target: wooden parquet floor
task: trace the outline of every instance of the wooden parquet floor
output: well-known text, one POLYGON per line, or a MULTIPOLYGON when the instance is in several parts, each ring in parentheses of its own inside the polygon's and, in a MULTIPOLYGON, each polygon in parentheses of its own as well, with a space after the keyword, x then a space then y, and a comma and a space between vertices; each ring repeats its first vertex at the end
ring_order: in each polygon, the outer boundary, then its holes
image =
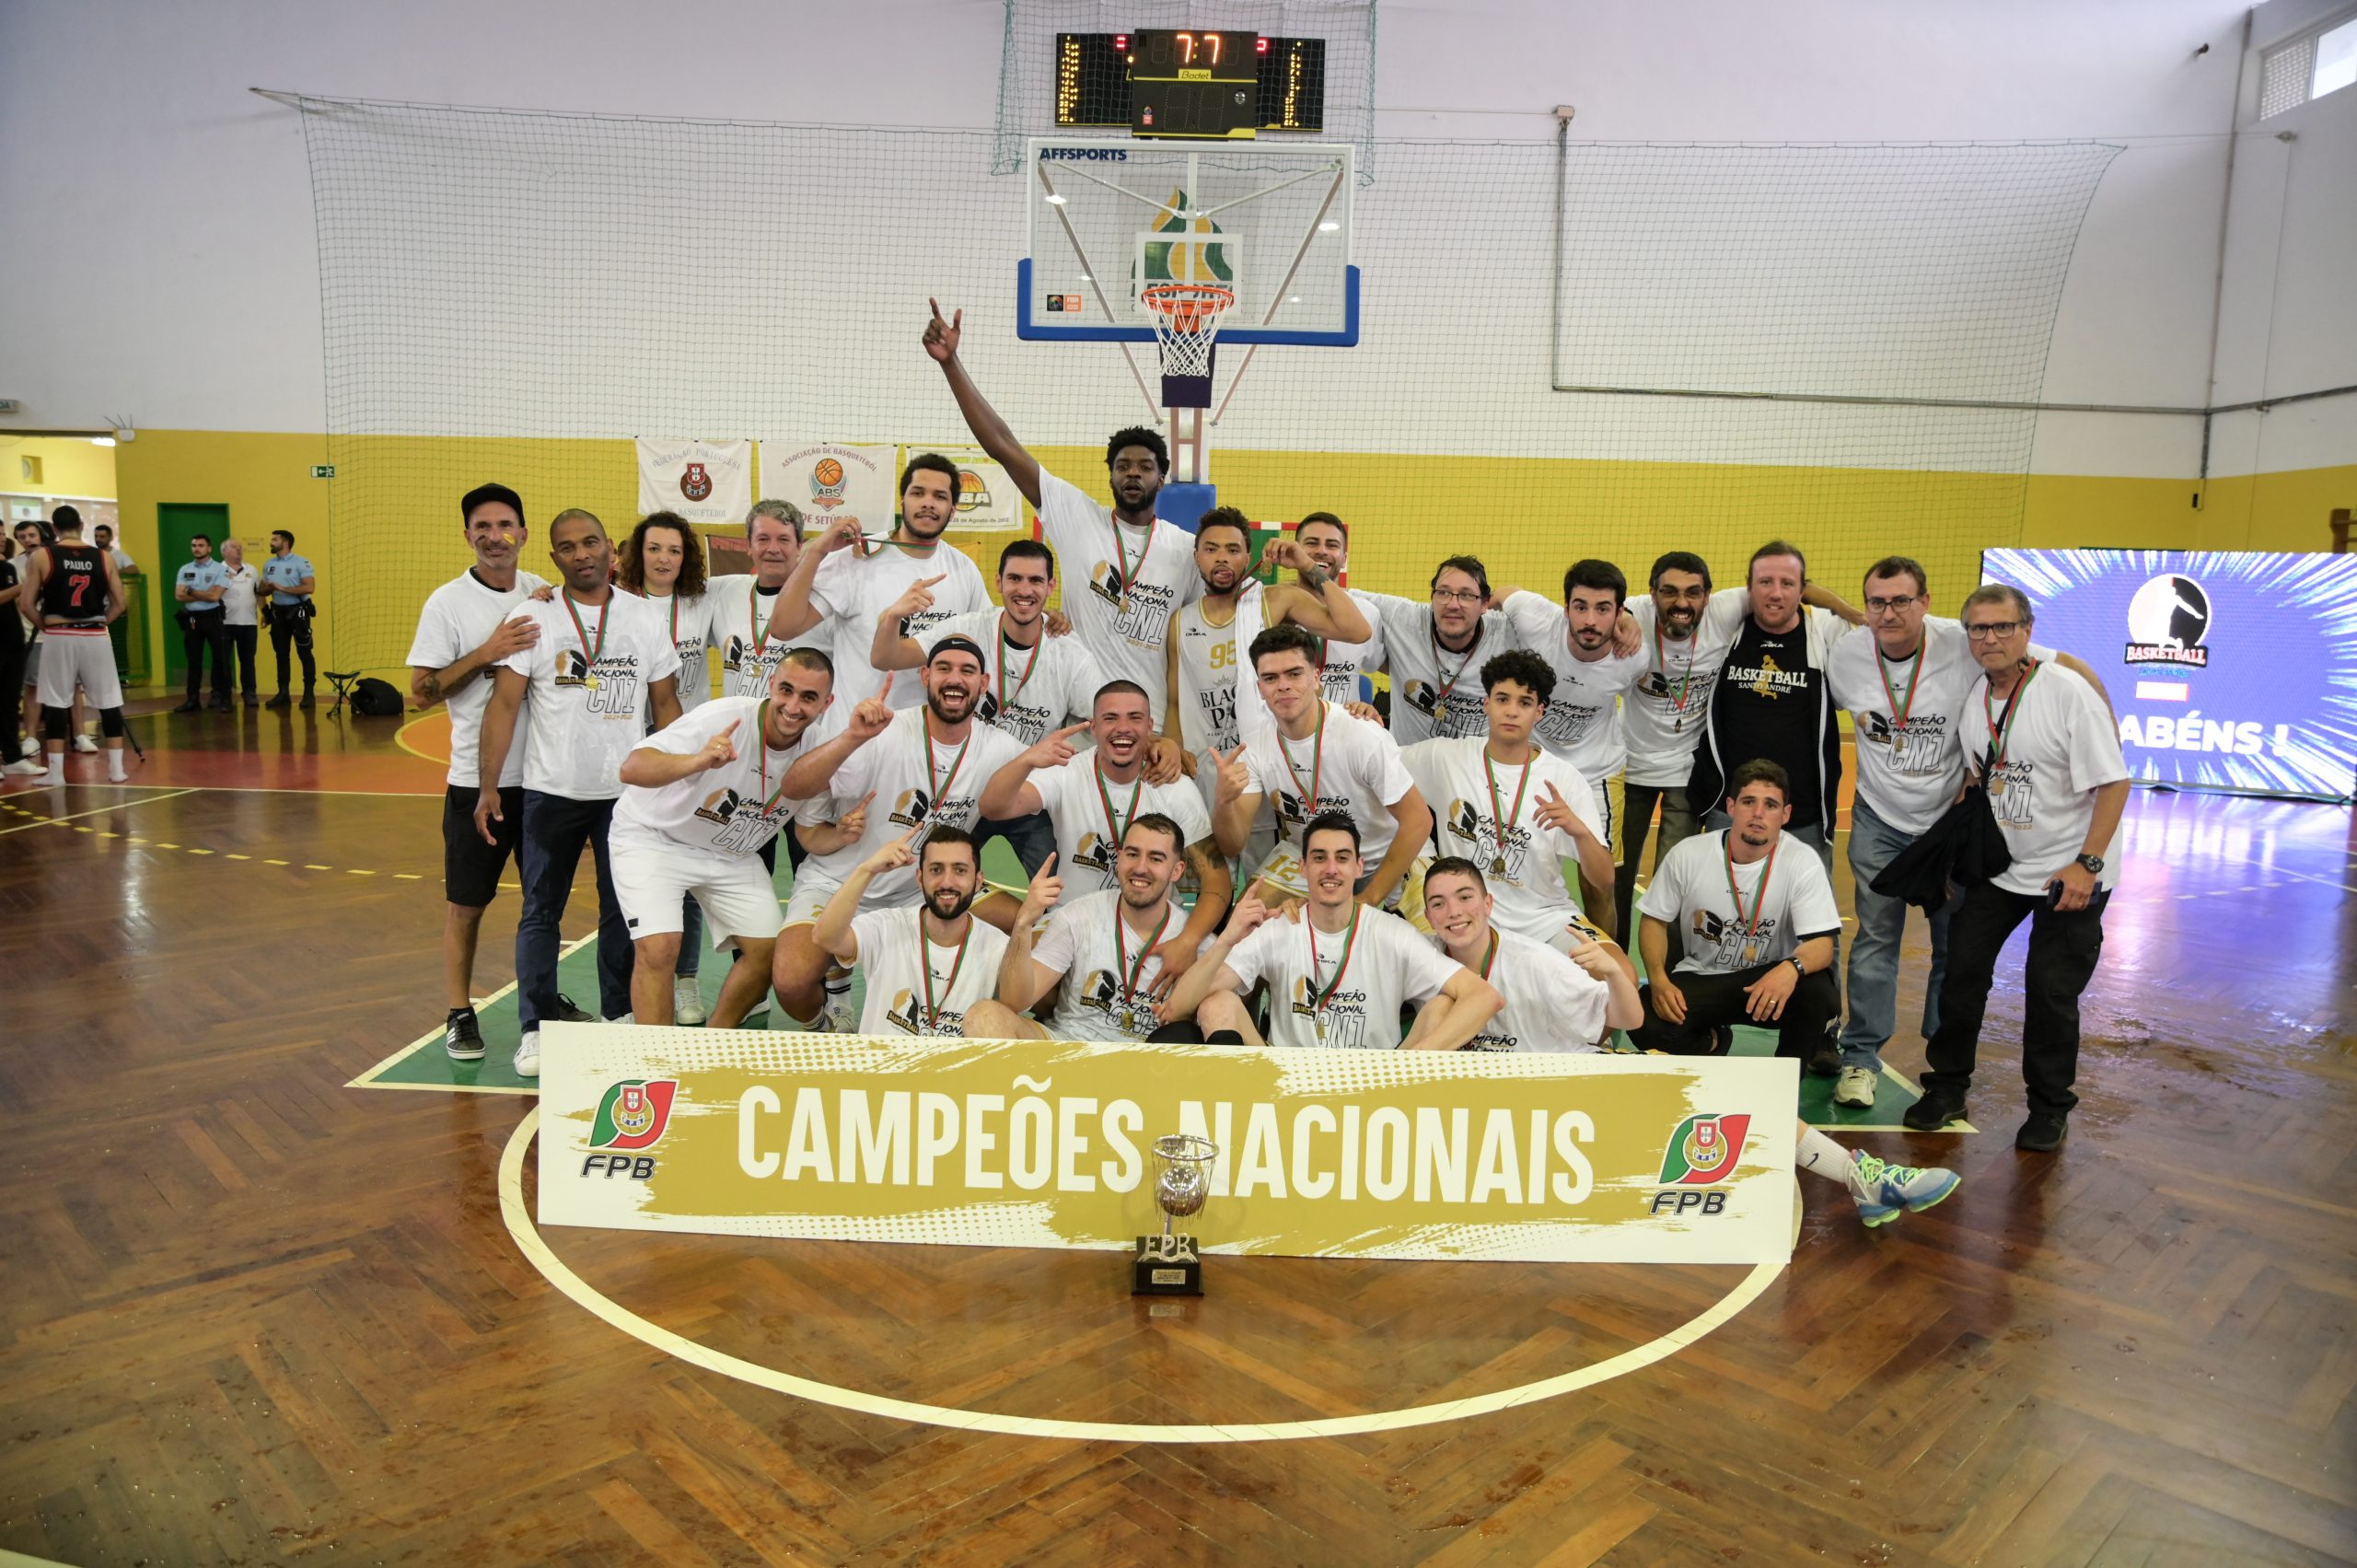
MULTIPOLYGON (((70 1563, 2303 1563, 2357 1560, 2357 876, 2346 810, 2139 796, 2127 831, 2128 881, 2088 1004, 2082 1109, 2059 1157, 2016 1155, 2015 991, 1996 1000, 1970 1138, 1862 1137, 1884 1156, 1959 1165, 1967 1184, 1943 1207, 1869 1234, 1831 1188, 1811 1180, 1794 1265, 1719 1331, 1645 1371, 1479 1419, 1332 1441, 1180 1446, 1010 1438, 853 1414, 691 1368, 594 1318, 543 1281, 503 1228, 495 1183, 502 1149, 529 1104, 502 1097, 348 1090, 348 1079, 437 1021, 438 798, 82 787, 1 797, 0 927, 7 933, 0 1097, 0 1548, 70 1563)), ((750 1361, 845 1387, 939 1404, 1067 1420, 1260 1422, 1415 1405, 1546 1377, 1646 1342, 1717 1301, 1743 1271, 1213 1260, 1211 1297, 1159 1318, 1127 1297, 1113 1257, 553 1231, 547 1240, 590 1284, 658 1324, 750 1361)), ((487 922, 478 991, 508 979, 513 896, 487 922)))

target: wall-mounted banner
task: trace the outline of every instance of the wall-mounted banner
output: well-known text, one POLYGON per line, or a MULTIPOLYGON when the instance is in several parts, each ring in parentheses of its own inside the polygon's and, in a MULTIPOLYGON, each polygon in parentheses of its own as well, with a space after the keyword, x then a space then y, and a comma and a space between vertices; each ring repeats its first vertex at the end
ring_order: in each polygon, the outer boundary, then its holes
MULTIPOLYGON (((1022 525, 1022 501, 1004 468, 978 448, 950 447, 936 449, 960 467, 960 486, 957 517, 951 528, 963 531, 1012 531, 1022 525)), ((985 577, 995 578, 995 562, 984 565, 985 577)), ((916 455, 920 448, 906 448, 904 458, 916 455)))
POLYGON ((1185 1226, 1209 1252, 1421 1259, 1751 1263, 1790 1257, 1797 1064, 1782 1060, 1335 1051, 1254 1051, 1207 1046, 902 1040, 840 1036, 554 1024, 546 1026, 539 1159, 539 1217, 547 1224, 818 1238, 1121 1250, 1160 1226, 1149 1145, 1163 1133, 1196 1132, 1219 1145, 1207 1203, 1185 1226))
MULTIPOLYGON (((641 516, 662 510, 672 511, 691 523, 741 525, 751 504, 753 445, 748 440, 712 441, 641 438, 635 441, 639 472, 638 505, 641 516)), ((609 528, 625 536, 631 525, 609 521, 609 528)))
POLYGON ((858 522, 864 533, 878 537, 889 532, 895 517, 898 449, 891 444, 831 443, 764 439, 760 444, 761 494, 764 497, 788 500, 804 512, 811 533, 845 517, 858 522))

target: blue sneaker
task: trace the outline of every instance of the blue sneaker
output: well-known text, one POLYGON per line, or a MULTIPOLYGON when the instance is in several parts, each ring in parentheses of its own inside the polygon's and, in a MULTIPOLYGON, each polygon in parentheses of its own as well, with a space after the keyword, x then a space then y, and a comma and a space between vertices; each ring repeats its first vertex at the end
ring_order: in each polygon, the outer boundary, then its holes
POLYGON ((1913 1167, 1891 1165, 1870 1154, 1860 1151, 1856 1156, 1858 1175, 1868 1194, 1857 1199, 1860 1217, 1867 1227, 1879 1226, 1898 1217, 1903 1212, 1920 1212, 1941 1202, 1956 1190, 1962 1180, 1956 1173, 1943 1167, 1913 1167))

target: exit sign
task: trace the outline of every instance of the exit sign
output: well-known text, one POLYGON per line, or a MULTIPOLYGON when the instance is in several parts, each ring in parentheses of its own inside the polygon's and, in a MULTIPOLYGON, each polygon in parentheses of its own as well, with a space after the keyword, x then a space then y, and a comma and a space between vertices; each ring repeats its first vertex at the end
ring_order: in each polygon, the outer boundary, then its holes
POLYGON ((311 469, 311 477, 319 480, 333 479, 336 471, 332 465, 313 465, 311 469))

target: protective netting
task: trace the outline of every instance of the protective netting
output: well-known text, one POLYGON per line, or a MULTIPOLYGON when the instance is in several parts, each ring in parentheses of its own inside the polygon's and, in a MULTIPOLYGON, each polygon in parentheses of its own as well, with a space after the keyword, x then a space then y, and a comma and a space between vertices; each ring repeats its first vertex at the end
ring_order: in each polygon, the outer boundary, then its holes
MULTIPOLYGON (((1364 274, 1361 347, 1273 346, 1219 355, 1212 471, 1225 500, 1264 520, 1332 509, 1353 526, 1353 584, 1419 594, 1438 555, 1472 550, 1500 580, 1552 588, 1577 555, 1613 558, 1638 582, 1660 550, 1697 549, 1727 575, 1771 532, 1801 540, 1818 576, 1850 587, 1867 560, 1898 549, 1925 560, 1942 609, 1953 610, 1982 546, 2017 542, 2034 415, 2026 410, 1759 400, 1757 394, 2032 402, 2078 221, 2114 147, 2092 145, 1779 148, 1397 141, 1382 146, 1383 180, 1353 192, 1352 254, 1364 274), (1557 391, 1559 384, 1747 394, 1740 400, 1557 391)), ((990 178, 994 134, 617 118, 303 100, 319 223, 331 461, 329 657, 340 668, 397 665, 425 593, 464 566, 456 498, 487 478, 517 486, 535 524, 573 505, 626 527, 637 499, 632 436, 961 445, 969 439, 935 366, 918 347, 929 296, 966 311, 963 358, 1017 434, 1058 472, 1098 492, 1104 436, 1153 414, 1118 343, 1019 343, 1012 332, 1025 181, 990 178)))

